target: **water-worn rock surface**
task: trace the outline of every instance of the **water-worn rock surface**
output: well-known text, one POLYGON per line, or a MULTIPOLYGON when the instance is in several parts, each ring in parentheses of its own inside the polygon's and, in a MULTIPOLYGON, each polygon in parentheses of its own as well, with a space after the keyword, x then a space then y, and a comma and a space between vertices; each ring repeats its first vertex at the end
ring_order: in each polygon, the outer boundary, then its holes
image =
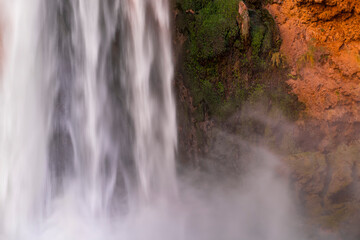
POLYGON ((289 167, 290 176, 293 182, 294 188, 299 200, 302 202, 306 213, 310 217, 308 221, 312 224, 318 225, 322 228, 340 232, 340 235, 346 236, 346 239, 352 239, 356 236, 359 236, 360 232, 356 227, 359 223, 358 215, 360 208, 360 194, 359 189, 360 181, 360 144, 359 143, 348 146, 344 145, 340 146, 330 153, 310 152, 303 152, 288 156, 284 161, 289 167))

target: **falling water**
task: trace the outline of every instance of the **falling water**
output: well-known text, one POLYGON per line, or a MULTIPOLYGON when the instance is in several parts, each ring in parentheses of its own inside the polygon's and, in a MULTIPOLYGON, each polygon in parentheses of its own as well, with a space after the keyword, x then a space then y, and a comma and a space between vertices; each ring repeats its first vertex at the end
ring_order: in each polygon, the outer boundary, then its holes
POLYGON ((167 1, 133 0, 15 0, 11 1, 3 0, 1 8, 4 15, 4 62, 0 93, 0 185, 0 233, 9 239, 21 237, 34 231, 41 231, 45 224, 65 224, 70 215, 79 216, 86 214, 83 219, 97 219, 129 213, 141 205, 164 198, 176 198, 177 186, 175 177, 174 156, 176 141, 175 116, 171 82, 173 71, 167 1))
MULTIPOLYGON (((173 63, 171 49, 169 9, 168 0, 0 0, 2 48, 1 57, 0 102, 0 240, 162 240, 263 239, 276 240, 295 239, 289 226, 292 218, 288 213, 291 205, 284 184, 278 181, 274 173, 260 168, 251 175, 249 187, 244 189, 239 185, 224 185, 220 179, 205 181, 205 185, 191 174, 179 183, 175 172, 176 128, 174 100, 172 94, 173 63)), ((269 153, 255 149, 261 159, 274 159, 269 153)))

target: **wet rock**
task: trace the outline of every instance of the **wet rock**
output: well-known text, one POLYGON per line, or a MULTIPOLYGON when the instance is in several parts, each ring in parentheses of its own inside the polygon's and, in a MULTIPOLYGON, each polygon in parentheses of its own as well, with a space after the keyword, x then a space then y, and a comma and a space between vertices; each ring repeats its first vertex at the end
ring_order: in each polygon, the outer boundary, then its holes
POLYGON ((342 202, 354 200, 352 198, 356 196, 350 192, 354 191, 350 188, 357 180, 355 175, 357 170, 356 168, 358 164, 360 154, 360 147, 356 145, 350 146, 342 145, 337 148, 334 152, 329 154, 328 157, 332 172, 328 190, 327 191, 326 197, 329 204, 342 202))
POLYGON ((295 154, 287 158, 286 162, 290 169, 292 181, 294 182, 295 191, 299 199, 304 205, 309 215, 312 216, 319 214, 322 211, 321 206, 322 200, 321 195, 326 185, 327 165, 325 155, 318 152, 307 152, 305 153, 295 154))
POLYGON ((292 155, 285 159, 285 163, 289 166, 290 175, 294 183, 294 188, 298 198, 305 208, 306 215, 309 217, 309 221, 331 231, 344 231, 348 234, 356 234, 355 232, 351 232, 350 227, 344 225, 344 221, 353 224, 357 222, 356 217, 360 212, 360 194, 359 190, 360 184, 360 144, 355 143, 351 145, 342 145, 330 152, 326 154, 318 152, 305 152, 292 155))

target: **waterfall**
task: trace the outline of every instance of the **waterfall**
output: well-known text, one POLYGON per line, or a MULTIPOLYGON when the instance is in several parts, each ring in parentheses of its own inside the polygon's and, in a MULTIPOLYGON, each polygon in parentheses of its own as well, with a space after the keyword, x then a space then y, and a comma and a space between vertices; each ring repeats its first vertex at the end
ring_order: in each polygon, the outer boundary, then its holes
POLYGON ((288 195, 286 184, 274 170, 278 164, 275 156, 268 151, 245 142, 236 136, 223 133, 214 150, 220 149, 219 158, 226 156, 221 151, 232 148, 244 150, 241 161, 259 163, 260 159, 267 164, 253 164, 255 168, 249 168, 243 177, 229 180, 223 175, 210 176, 201 172, 184 171, 177 177, 175 165, 175 156, 177 140, 174 98, 172 92, 173 65, 171 48, 170 9, 168 0, 0 0, 0 33, 2 45, 0 55, 0 240, 207 240, 230 239, 271 240, 304 239, 294 232, 291 200, 288 195))
POLYGON ((76 229, 76 223, 66 223, 70 219, 82 218, 78 222, 94 221, 98 219, 116 219, 122 215, 129 215, 141 206, 166 199, 176 198, 177 192, 174 158, 176 143, 176 129, 174 100, 172 94, 172 84, 173 70, 170 33, 169 5, 166 0, 3 0, 1 4, 2 15, 3 57, 2 76, 0 84, 0 239, 38 239, 40 234, 56 239, 55 235, 50 234, 53 225, 60 229, 65 239, 75 239, 70 226, 76 229))

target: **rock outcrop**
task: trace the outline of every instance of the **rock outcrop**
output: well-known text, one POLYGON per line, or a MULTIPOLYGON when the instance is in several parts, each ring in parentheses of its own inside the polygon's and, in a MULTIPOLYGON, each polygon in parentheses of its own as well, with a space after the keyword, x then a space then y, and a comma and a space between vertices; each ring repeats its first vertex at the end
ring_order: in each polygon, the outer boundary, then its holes
POLYGON ((360 236, 360 231, 356 227, 359 223, 358 217, 360 210, 360 194, 359 190, 360 182, 360 143, 350 145, 342 145, 333 150, 331 153, 307 152, 297 153, 286 158, 285 162, 289 167, 295 191, 299 199, 303 204, 310 222, 320 226, 324 229, 340 232, 347 239, 351 239, 348 235, 360 236))
POLYGON ((278 0, 267 7, 279 26, 282 40, 281 51, 286 57, 293 70, 287 82, 292 86, 293 91, 306 106, 307 115, 320 121, 339 122, 354 124, 360 122, 360 2, 351 0, 278 0))
POLYGON ((276 0, 266 7, 274 18, 279 28, 282 41, 280 52, 286 59, 291 70, 287 82, 301 102, 305 103, 306 107, 302 120, 297 123, 305 142, 312 144, 317 150, 310 152, 301 152, 287 158, 286 162, 289 167, 294 183, 294 187, 312 222, 318 224, 327 229, 338 229, 346 239, 358 239, 360 232, 354 229, 359 223, 360 199, 358 188, 360 183, 360 146, 357 141, 360 137, 360 1, 346 0, 276 0))
POLYGON ((244 171, 245 165, 234 161, 247 150, 231 143, 229 135, 242 139, 247 142, 268 146, 284 157, 284 165, 294 185, 294 189, 310 223, 325 229, 325 235, 329 232, 343 236, 354 236, 345 239, 358 239, 360 232, 356 229, 360 221, 360 194, 357 190, 360 184, 360 83, 360 2, 349 0, 275 0, 264 9, 267 0, 239 0, 192 1, 180 0, 176 17, 177 46, 181 46, 175 79, 178 99, 179 125, 179 153, 186 152, 183 157, 198 168, 210 163, 210 172, 214 169, 224 175, 228 174, 231 167, 236 175, 244 171))

